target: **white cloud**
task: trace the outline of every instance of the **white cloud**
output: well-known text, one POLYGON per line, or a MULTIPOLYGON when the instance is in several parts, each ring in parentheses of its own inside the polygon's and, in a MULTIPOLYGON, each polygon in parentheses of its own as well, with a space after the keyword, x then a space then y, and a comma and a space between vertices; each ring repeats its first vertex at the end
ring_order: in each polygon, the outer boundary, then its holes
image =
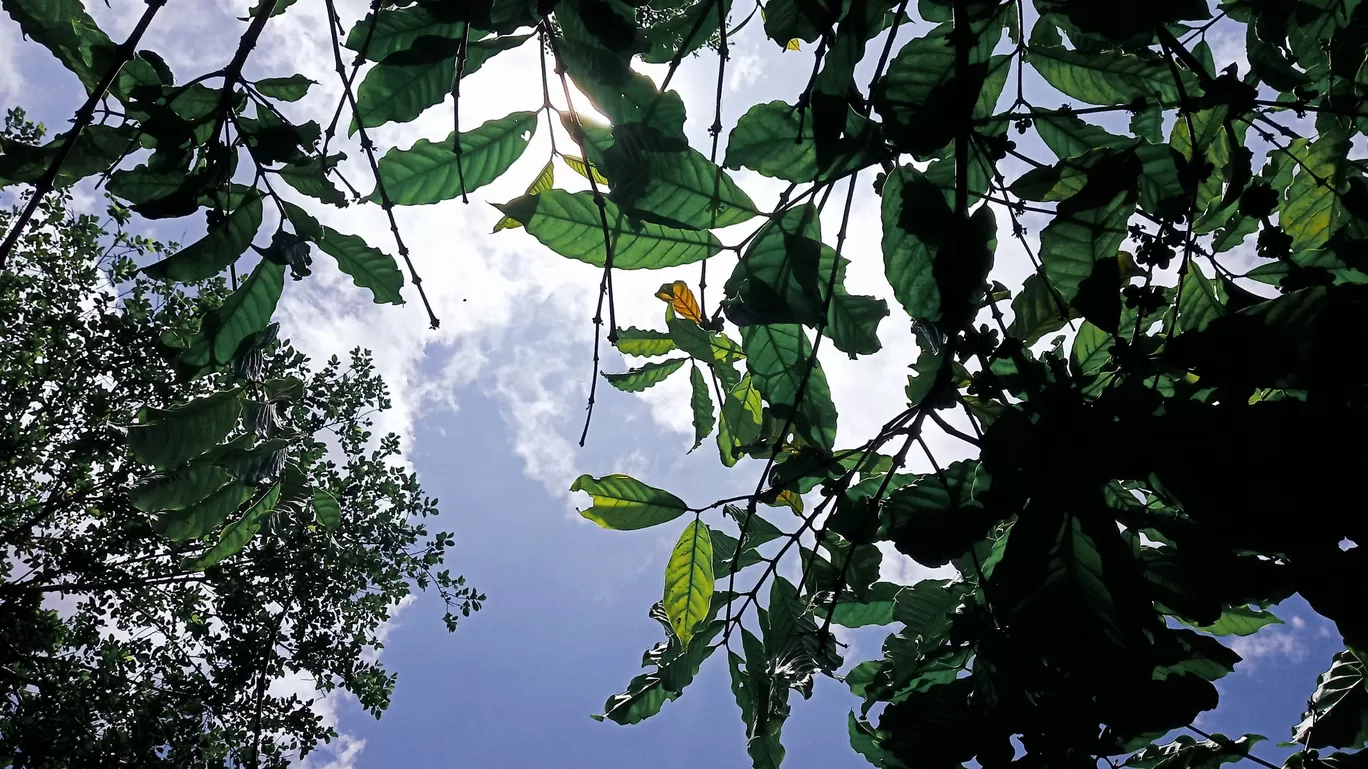
POLYGON ((1288 625, 1268 625, 1249 636, 1232 638, 1229 642, 1229 647, 1243 658, 1244 664, 1237 668, 1247 672, 1257 667, 1264 661, 1286 662, 1300 662, 1307 657, 1306 632, 1307 623, 1301 616, 1291 616, 1288 625))

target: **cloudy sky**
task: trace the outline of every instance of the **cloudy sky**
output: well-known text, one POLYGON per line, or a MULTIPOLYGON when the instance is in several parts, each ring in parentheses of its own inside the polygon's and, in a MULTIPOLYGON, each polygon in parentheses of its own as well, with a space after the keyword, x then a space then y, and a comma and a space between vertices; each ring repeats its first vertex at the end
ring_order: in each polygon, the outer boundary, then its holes
MULTIPOLYGON (((579 473, 626 472, 693 502, 707 502, 753 486, 758 466, 723 471, 709 442, 691 456, 687 385, 682 374, 638 397, 603 387, 586 449, 577 448, 589 378, 597 268, 559 258, 521 230, 489 234, 500 215, 486 203, 516 198, 547 161, 549 127, 544 121, 525 154, 503 179, 461 202, 400 209, 399 223, 442 326, 433 332, 410 285, 405 307, 375 306, 323 257, 308 281, 289 284, 278 315, 296 346, 319 359, 359 346, 371 348, 395 398, 380 427, 400 434, 427 490, 442 501, 444 527, 458 532, 449 565, 490 595, 485 610, 448 636, 434 600, 422 598, 397 616, 382 659, 400 675, 392 709, 377 723, 342 699, 321 705, 346 736, 309 761, 313 767, 464 767, 745 765, 744 734, 719 654, 685 695, 643 725, 626 728, 589 719, 639 671, 640 654, 658 640, 659 627, 645 615, 660 593, 664 562, 677 529, 608 533, 578 518, 568 486, 579 473)), ((1284 739, 1338 640, 1304 604, 1294 599, 1277 611, 1287 622, 1235 643, 1246 662, 1221 684, 1223 708, 1200 722, 1205 729, 1284 739)), ((855 363, 830 353, 822 358, 839 411, 842 444, 858 444, 901 408, 908 364, 916 357, 908 321, 896 305, 882 327, 883 352, 855 363)), ((303 72, 322 84, 288 114, 327 123, 337 93, 321 0, 302 0, 270 25, 246 72, 249 78, 303 72)), ((248 2, 172 0, 141 45, 162 53, 182 79, 223 66, 231 56, 248 2)), ((0 16, 0 107, 22 106, 57 132, 78 105, 76 81, 39 48, 22 42, 13 21, 0 16)), ((808 53, 781 53, 754 22, 735 42, 728 70, 723 122, 730 128, 748 104, 796 97, 812 64, 808 53)), ((841 685, 824 679, 811 702, 797 702, 785 734, 790 769, 861 766, 846 740, 845 713, 858 703, 841 685)), ((536 47, 529 45, 502 55, 463 84, 462 128, 541 104, 536 47)), ((888 296, 879 249, 878 199, 863 176, 857 188, 848 247, 850 291, 888 296)), ((651 295, 662 282, 680 279, 697 284, 698 267, 620 276, 615 279, 619 324, 663 329, 663 304, 651 295)), ((378 206, 321 211, 324 221, 395 253, 378 206)), ((374 130, 381 150, 448 135, 450 102, 411 124, 374 130)), ((711 104, 717 58, 705 54, 687 62, 673 82, 688 104, 711 104)), ((89 8, 114 39, 122 39, 144 7, 134 0, 111 0, 89 8)), ((881 632, 844 635, 849 661, 878 657, 881 632)), ((773 203, 780 185, 743 171, 734 177, 763 208, 773 203)), ((1024 259, 1015 244, 1002 242, 997 253, 1003 282, 1022 279, 1024 259)), ((204 226, 193 217, 151 229, 161 239, 191 242, 204 226)), ((924 576, 923 570, 890 552, 884 576, 906 583, 924 576)), ((691 114, 686 129, 704 152, 711 113, 691 114)), ((1218 65, 1241 60, 1238 40, 1216 38, 1218 65)), ((931 444, 944 462, 964 454, 954 440, 940 435, 931 444)), ((733 266, 726 254, 710 265, 716 287, 733 266)), ((557 185, 579 190, 583 181, 559 165, 557 185)), ((348 178, 364 179, 359 152, 351 146, 348 178)), ((607 348, 604 369, 620 370, 629 365, 607 348)), ((342 2, 344 19, 360 18, 362 3, 342 2)), ((1044 94, 1037 103, 1053 106, 1064 99, 1044 94)), ((840 223, 825 221, 829 241, 840 223)))

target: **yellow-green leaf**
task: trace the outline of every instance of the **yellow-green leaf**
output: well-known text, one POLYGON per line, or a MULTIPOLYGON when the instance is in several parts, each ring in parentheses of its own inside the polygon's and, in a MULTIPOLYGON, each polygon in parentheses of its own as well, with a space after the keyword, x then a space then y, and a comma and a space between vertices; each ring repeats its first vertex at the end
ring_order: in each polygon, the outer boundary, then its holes
POLYGON ((696 629, 707 617, 714 589, 714 577, 712 565, 712 546, 707 527, 695 519, 684 530, 674 548, 666 567, 663 605, 672 627, 683 645, 687 646, 696 629))
MULTIPOLYGON (((535 195, 545 191, 551 189, 554 183, 554 165, 549 160, 542 170, 528 187, 525 194, 530 195, 535 195)), ((519 222, 505 215, 495 226, 491 232, 498 232, 502 230, 517 228, 522 226, 519 222)))
POLYGON ((682 500, 670 493, 647 485, 626 475, 612 474, 598 479, 586 474, 579 477, 570 487, 570 491, 585 491, 591 495, 593 506, 581 512, 583 516, 605 528, 616 530, 635 530, 665 523, 682 515, 688 508, 682 500))

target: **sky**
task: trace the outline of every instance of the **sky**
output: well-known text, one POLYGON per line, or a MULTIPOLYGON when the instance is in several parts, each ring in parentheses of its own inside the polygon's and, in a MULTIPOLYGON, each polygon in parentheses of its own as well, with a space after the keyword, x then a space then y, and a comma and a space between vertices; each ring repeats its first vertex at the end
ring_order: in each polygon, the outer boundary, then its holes
MULTIPOLYGON (((677 526, 628 533, 602 530, 576 515, 588 500, 567 490, 580 473, 625 472, 696 504, 750 490, 760 468, 749 462, 727 472, 718 462, 711 439, 692 455, 686 378, 680 374, 640 396, 601 386, 587 447, 577 448, 588 387, 598 268, 558 257, 521 230, 490 234, 500 214, 487 204, 518 197, 549 157, 546 122, 507 176, 475 194, 468 206, 456 201, 397 210, 398 221, 442 326, 433 332, 410 284, 404 307, 376 306, 319 254, 310 279, 288 285, 278 313, 285 335, 317 361, 359 345, 373 350, 396 407, 380 416, 377 431, 397 432, 428 493, 442 501, 438 527, 457 532, 447 565, 489 595, 484 609, 448 635, 435 596, 423 596, 395 614, 381 659, 400 676, 389 711, 378 723, 341 696, 317 704, 343 736, 304 762, 314 769, 567 766, 744 767, 744 728, 729 689, 724 655, 715 655, 683 697, 643 724, 626 728, 589 719, 639 671, 640 654, 661 639, 659 626, 646 615, 663 590, 661 576, 677 526)), ((1285 622, 1233 643, 1245 661, 1220 684, 1222 706, 1198 722, 1205 730, 1269 736, 1256 753, 1273 758, 1340 642, 1332 629, 1297 598, 1274 610, 1285 622)), ((907 316, 894 304, 882 327, 883 351, 854 363, 829 352, 822 359, 840 415, 841 444, 858 444, 901 408, 908 364, 916 358, 907 316)), ((327 123, 337 91, 320 0, 304 0, 270 24, 246 71, 249 79, 301 71, 323 84, 286 114, 327 123)), ((141 46, 160 52, 182 78, 222 66, 232 55, 248 2, 175 0, 158 16, 141 46)), ((76 80, 39 47, 22 41, 13 20, 0 15, 0 108, 22 106, 56 133, 78 106, 76 80)), ((722 118, 729 131, 747 104, 796 97, 812 63, 808 52, 781 54, 754 22, 733 41, 722 118)), ((811 702, 795 701, 785 735, 788 769, 864 766, 847 744, 845 714, 859 703, 839 682, 821 679, 811 702)), ((541 104, 536 48, 530 45, 503 54, 463 84, 462 128, 541 104)), ((847 247, 850 291, 888 296, 879 249, 878 200, 864 176, 858 184, 847 247)), ((681 278, 697 288, 697 266, 615 277, 619 324, 663 329, 663 304, 652 296, 659 284, 681 278)), ((334 211, 310 204, 326 223, 394 253, 383 212, 373 204, 334 211)), ((450 131, 450 101, 411 124, 373 130, 379 148, 406 147, 421 136, 438 141, 450 131)), ((688 105, 710 105, 717 58, 707 53, 686 62, 672 83, 688 105)), ((122 39, 144 7, 134 0, 110 0, 88 8, 115 40, 122 39)), ((848 664, 878 656, 884 630, 842 632, 848 664)), ((191 242, 204 231, 200 218, 148 225, 159 239, 191 242)), ((732 175, 761 206, 772 205, 781 185, 749 171, 732 175)), ((1020 248, 1004 237, 997 254, 1008 284, 1027 275, 1020 248)), ((928 571, 889 550, 884 578, 908 584, 928 571)), ((685 129, 704 152, 712 114, 706 109, 691 115, 685 129)), ((1242 63, 1238 36, 1215 37, 1217 64, 1242 63)), ((953 439, 938 434, 929 441, 942 463, 966 455, 953 439)), ((353 144, 345 168, 364 193, 362 157, 353 144)), ((709 266, 716 288, 732 267, 726 255, 709 266)), ((583 181, 559 165, 557 185, 580 190, 583 181)), ((605 371, 634 366, 605 346, 605 371)), ((363 3, 338 5, 348 22, 363 15, 363 3)), ((823 223, 830 243, 840 223, 828 217, 823 223)), ((1042 94, 1037 103, 1053 107, 1064 99, 1042 94)), ((99 199, 83 188, 80 203, 93 206, 99 199)), ((868 82, 868 61, 856 80, 868 82)))

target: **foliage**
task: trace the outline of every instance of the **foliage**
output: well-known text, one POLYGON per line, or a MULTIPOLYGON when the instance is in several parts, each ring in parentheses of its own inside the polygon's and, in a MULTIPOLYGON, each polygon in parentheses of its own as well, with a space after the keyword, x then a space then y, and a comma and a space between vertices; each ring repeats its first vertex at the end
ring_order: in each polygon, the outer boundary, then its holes
MULTIPOLYGON (((1294 763, 1350 764, 1364 740, 1365 523, 1343 507, 1361 455, 1351 447, 1368 420, 1368 394, 1356 353, 1364 336, 1368 183, 1353 147, 1364 131, 1368 5, 1354 0, 1103 3, 1073 0, 774 0, 743 11, 722 0, 623 3, 617 0, 427 2, 376 6, 345 38, 357 64, 349 74, 335 45, 341 93, 384 206, 464 198, 522 154, 536 104, 481 127, 377 159, 366 128, 409 119, 450 95, 458 129, 461 80, 535 37, 542 48, 545 130, 575 151, 550 153, 588 181, 588 191, 557 189, 552 169, 532 178, 526 195, 502 204, 496 230, 524 229, 552 251, 603 269, 594 323, 623 354, 674 357, 606 378, 621 389, 639 391, 689 365, 697 442, 714 433, 723 465, 764 465, 753 495, 701 504, 621 475, 575 481, 594 501, 585 514, 608 529, 639 529, 692 515, 670 561, 664 601, 651 612, 666 633, 626 692, 608 700, 603 719, 636 724, 679 696, 715 648, 724 646, 755 767, 779 766, 790 693, 841 667, 831 625, 898 624, 880 659, 861 662, 845 679, 865 705, 849 722, 852 747, 879 767, 1095 766, 1098 760, 1213 766, 1248 750, 1257 736, 1150 744, 1218 704, 1214 682, 1240 660, 1216 639, 1270 620, 1266 608, 1296 593, 1337 625, 1346 645, 1312 696, 1294 763), (821 363, 825 340, 849 357, 873 354, 890 333, 886 299, 851 295, 843 287, 851 200, 861 180, 881 194, 882 253, 891 296, 910 317, 920 356, 909 364, 908 401, 870 441, 843 443, 821 363), (743 31, 772 40, 774 56, 812 56, 812 79, 795 99, 744 106, 720 156, 727 42, 743 31), (699 263, 698 297, 667 283, 664 329, 617 328, 612 295, 612 269, 658 269, 699 263), (707 44, 719 53, 707 156, 684 136, 685 103, 668 85, 682 60, 707 44), (879 541, 927 565, 952 565, 958 579, 904 586, 879 582, 879 541), (760 210, 723 167, 790 181, 775 212, 760 210), (1216 71, 1206 36, 1218 24, 1244 35, 1249 65, 1216 71), (936 427, 975 448, 976 458, 943 467, 920 438, 936 427), (725 251, 739 258, 710 314, 703 288, 710 260, 725 251), (670 65, 661 86, 631 68, 636 56, 670 65), (818 220, 835 192, 841 226, 824 238, 818 220), (1238 275, 1229 254, 1252 239, 1255 267, 1238 275), (796 531, 781 532, 760 506, 796 512, 796 531), (694 586, 712 588, 708 613, 697 621, 694 586), (1042 109, 1026 95, 1062 93, 1066 106, 1042 109), (608 117, 607 127, 580 119, 574 99, 608 117), (925 453, 932 472, 905 472, 913 448, 925 453), (802 563, 796 583, 777 576, 790 557, 802 563), (867 87, 853 80, 861 62, 875 63, 867 87), (744 236, 713 231, 749 223, 744 236)), ((272 191, 271 176, 324 203, 339 204, 333 126, 291 125, 278 109, 292 89, 243 83, 241 63, 277 6, 263 0, 226 68, 179 86, 134 43, 116 50, 85 16, 54 0, 3 0, 10 13, 93 91, 123 103, 127 122, 93 126, 87 109, 66 141, 7 145, 0 177, 49 189, 110 168, 110 192, 147 218, 185 216, 207 207, 219 241, 233 239, 257 198, 231 181, 239 156, 251 164, 261 200, 278 202, 279 230, 248 278, 181 348, 180 364, 192 375, 238 363, 267 325, 287 267, 303 278, 311 242, 340 260, 337 236, 272 191), (119 146, 135 136, 153 152, 130 169, 119 146), (98 63, 132 56, 116 79, 98 63)), ((222 270, 219 245, 199 249, 191 275, 222 270)), ((194 442, 164 447, 171 457, 213 442, 209 419, 194 442)))
MULTIPOLYGON (((49 195, 0 280, 0 405, 10 417, 0 438, 0 628, 0 754, 14 767, 127 766, 149 767, 284 766, 338 735, 314 710, 308 688, 291 693, 293 678, 321 693, 346 692, 377 717, 388 706, 395 679, 374 658, 394 605, 434 584, 447 603, 447 624, 480 607, 483 596, 439 568, 452 536, 426 528, 437 507, 399 463, 398 437, 371 435, 371 414, 388 407, 388 394, 365 351, 315 367, 285 342, 264 347, 257 353, 258 382, 225 373, 180 382, 154 342, 158 334, 181 330, 228 293, 221 277, 193 285, 194 293, 136 276, 134 258, 162 256, 169 248, 69 210, 67 198, 49 195), (255 455, 257 446, 288 445, 284 467, 255 455), (165 409, 143 408, 146 400, 173 405, 165 409), (202 450, 225 436, 222 450, 202 450)), ((126 220, 127 211, 115 203, 108 210, 115 225, 126 220)))

